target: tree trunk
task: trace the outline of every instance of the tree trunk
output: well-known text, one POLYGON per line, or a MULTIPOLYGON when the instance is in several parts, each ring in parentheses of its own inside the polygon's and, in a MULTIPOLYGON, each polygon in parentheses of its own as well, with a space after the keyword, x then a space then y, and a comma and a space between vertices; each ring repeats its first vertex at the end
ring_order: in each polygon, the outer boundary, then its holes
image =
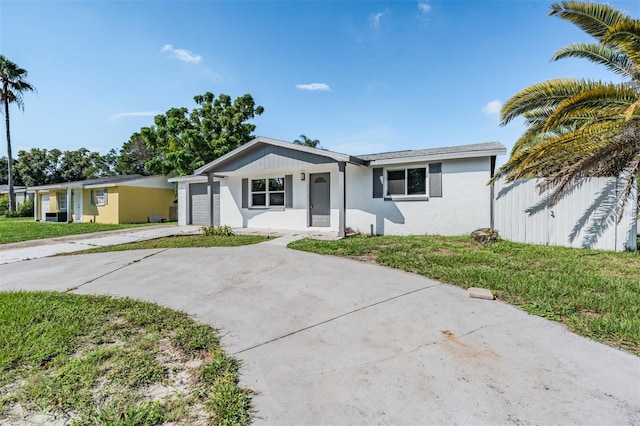
MULTIPOLYGON (((6 131, 7 143, 7 151, 8 173, 9 201, 9 211, 14 212, 16 207, 15 204, 15 195, 13 182, 12 165, 12 154, 10 136, 10 128, 9 105, 8 98, 6 95, 4 100, 5 118, 6 131)), ((8 88, 6 84, 4 88, 4 93, 7 93, 8 88)))

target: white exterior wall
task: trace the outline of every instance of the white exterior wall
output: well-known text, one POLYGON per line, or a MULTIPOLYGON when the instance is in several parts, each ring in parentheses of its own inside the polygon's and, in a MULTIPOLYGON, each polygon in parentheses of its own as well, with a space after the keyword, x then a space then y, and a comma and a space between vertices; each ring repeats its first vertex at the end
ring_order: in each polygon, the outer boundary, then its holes
POLYGON ((617 194, 621 192, 623 183, 613 178, 592 178, 583 180, 582 184, 564 197, 553 207, 546 207, 546 194, 540 195, 536 185, 542 180, 537 179, 521 180, 508 184, 501 181, 496 184, 495 193, 495 227, 503 238, 517 242, 619 251, 627 249, 636 250, 637 214, 635 188, 626 207, 621 221, 617 224, 618 208, 616 204, 617 194))
POLYGON ((294 169, 270 171, 253 172, 249 174, 233 175, 220 179, 220 225, 228 225, 232 227, 258 228, 265 229, 310 230, 329 232, 338 232, 339 211, 338 206, 338 165, 334 164, 311 166, 301 169, 294 169), (252 179, 282 177, 286 175, 292 175, 293 194, 293 208, 255 209, 242 209, 242 178, 252 179), (311 173, 325 173, 330 172, 331 197, 330 201, 331 227, 308 227, 309 177, 311 173), (300 173, 305 173, 305 181, 300 179, 300 173))
MULTIPOLYGON (((424 234, 457 235, 467 234, 478 228, 489 227, 491 223, 491 190, 487 183, 490 178, 490 158, 434 161, 442 163, 442 197, 429 197, 428 201, 386 201, 381 198, 373 198, 372 187, 372 167, 359 167, 351 165, 347 166, 347 201, 346 226, 369 235, 373 226, 373 233, 380 235, 417 235, 424 234)), ((386 170, 404 167, 425 166, 425 163, 409 165, 404 164, 384 166, 386 180, 386 170)))
POLYGON ((178 225, 183 226, 188 224, 187 210, 187 206, 189 201, 187 197, 188 192, 187 188, 188 184, 184 182, 179 182, 178 185, 177 195, 178 203, 178 225))

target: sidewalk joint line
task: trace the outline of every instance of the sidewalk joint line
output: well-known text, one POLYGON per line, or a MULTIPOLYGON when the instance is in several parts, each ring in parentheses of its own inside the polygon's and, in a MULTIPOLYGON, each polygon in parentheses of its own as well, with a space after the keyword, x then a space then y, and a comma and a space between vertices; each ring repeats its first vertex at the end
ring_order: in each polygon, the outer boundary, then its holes
POLYGON ((134 260, 123 265, 113 270, 107 272, 99 276, 93 278, 83 283, 73 287, 67 289, 62 293, 69 293, 78 289, 99 279, 116 272, 125 268, 135 263, 137 263, 168 250, 167 248, 154 253, 149 254, 139 259, 134 260))
POLYGON ((422 291, 443 285, 440 282, 429 286, 423 287, 373 303, 347 312, 328 319, 305 327, 288 333, 238 351, 233 353, 233 355, 237 355, 285 338, 308 330, 328 323, 349 315, 359 312, 384 303, 410 295, 422 291))

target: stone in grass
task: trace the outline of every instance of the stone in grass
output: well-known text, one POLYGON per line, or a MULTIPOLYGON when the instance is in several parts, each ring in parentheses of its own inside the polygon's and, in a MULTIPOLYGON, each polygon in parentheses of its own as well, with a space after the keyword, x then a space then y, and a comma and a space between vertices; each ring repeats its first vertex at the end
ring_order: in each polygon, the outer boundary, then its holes
POLYGON ((489 300, 494 300, 494 297, 491 291, 487 289, 477 288, 472 287, 467 289, 468 297, 489 300))

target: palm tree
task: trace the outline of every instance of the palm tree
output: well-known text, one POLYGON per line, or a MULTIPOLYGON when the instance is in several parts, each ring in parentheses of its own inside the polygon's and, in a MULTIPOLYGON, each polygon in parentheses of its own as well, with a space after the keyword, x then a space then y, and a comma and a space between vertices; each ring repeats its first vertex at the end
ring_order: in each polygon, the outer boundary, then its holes
POLYGON ((7 143, 8 181, 9 189, 10 211, 15 211, 15 197, 13 184, 12 163, 12 155, 10 133, 10 127, 9 104, 14 102, 22 111, 24 108, 23 97, 23 93, 29 91, 34 91, 35 89, 31 84, 24 80, 27 75, 27 71, 19 67, 4 56, 0 54, 0 77, 1 85, 0 98, 5 115, 5 119, 7 143))
POLYGON ((292 142, 295 144, 311 147, 316 148, 321 148, 319 145, 320 141, 317 139, 311 139, 306 136, 307 135, 301 134, 300 139, 296 139, 292 142))
POLYGON ((622 78, 620 83, 612 83, 582 79, 556 79, 536 84, 523 90, 506 102, 501 111, 501 124, 505 125, 518 116, 524 117, 527 129, 515 144, 508 162, 498 170, 492 181, 505 177, 507 181, 528 177, 541 177, 545 179, 539 187, 541 192, 551 190, 550 205, 555 204, 580 178, 600 176, 623 176, 625 184, 621 197, 620 219, 625 205, 633 190, 640 166, 640 22, 605 4, 567 1, 552 5, 550 14, 570 22, 595 38, 595 42, 572 44, 556 51, 553 60, 571 57, 586 59, 604 66, 622 78))

